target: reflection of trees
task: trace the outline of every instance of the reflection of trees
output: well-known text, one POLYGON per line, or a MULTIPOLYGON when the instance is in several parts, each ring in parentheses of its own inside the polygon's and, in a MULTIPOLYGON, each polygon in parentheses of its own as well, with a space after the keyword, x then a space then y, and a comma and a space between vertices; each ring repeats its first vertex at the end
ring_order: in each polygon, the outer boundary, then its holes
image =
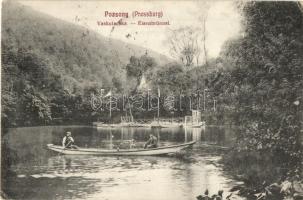
POLYGON ((225 145, 226 138, 225 134, 225 130, 229 128, 223 127, 208 127, 204 130, 202 130, 201 140, 202 140, 206 142, 211 144, 222 145, 222 146, 225 145))
POLYGON ((26 164, 32 162, 32 161, 43 162, 47 156, 48 153, 45 147, 47 143, 52 143, 52 127, 31 127, 27 128, 20 128, 10 129, 8 134, 3 138, 2 138, 6 145, 3 154, 16 164, 21 162, 26 164))
POLYGON ((135 129, 133 128, 121 128, 121 140, 129 140, 134 139, 135 129))
POLYGON ((201 128, 192 128, 192 139, 196 141, 201 141, 201 128))
POLYGON ((7 143, 6 141, 2 141, 1 144, 1 182, 2 190, 4 193, 4 194, 6 193, 5 188, 6 188, 9 177, 15 177, 16 175, 16 173, 12 171, 11 167, 19 160, 17 152, 14 150, 9 148, 7 143))
POLYGON ((89 143, 84 145, 86 146, 84 147, 88 146, 88 144, 91 145, 94 144, 93 146, 97 146, 95 147, 101 146, 102 138, 102 134, 100 133, 98 129, 94 129, 92 133, 91 137, 88 138, 88 142, 89 143))

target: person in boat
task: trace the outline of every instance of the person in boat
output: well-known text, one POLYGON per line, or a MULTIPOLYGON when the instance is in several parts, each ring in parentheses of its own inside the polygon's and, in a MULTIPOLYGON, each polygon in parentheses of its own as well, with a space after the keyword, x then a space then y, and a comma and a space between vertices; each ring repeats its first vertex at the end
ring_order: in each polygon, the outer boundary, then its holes
POLYGON ((65 148, 77 148, 76 144, 75 146, 74 144, 74 140, 71 134, 72 133, 68 131, 67 133, 66 131, 66 134, 63 138, 62 142, 62 146, 65 148))
POLYGON ((130 149, 135 148, 136 148, 135 140, 133 138, 130 142, 129 147, 130 149))
POLYGON ((153 136, 155 135, 150 134, 150 136, 149 140, 145 143, 144 148, 157 148, 158 146, 158 141, 157 137, 153 136))

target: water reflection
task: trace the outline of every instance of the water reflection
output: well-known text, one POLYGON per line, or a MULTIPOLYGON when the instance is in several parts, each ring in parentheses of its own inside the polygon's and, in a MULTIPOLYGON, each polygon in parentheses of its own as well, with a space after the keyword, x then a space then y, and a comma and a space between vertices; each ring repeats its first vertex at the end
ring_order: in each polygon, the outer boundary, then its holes
POLYGON ((115 199, 123 200, 144 199, 193 199, 207 188, 212 193, 216 193, 218 189, 227 189, 233 186, 234 181, 226 177, 220 168, 213 164, 220 158, 219 154, 208 153, 208 151, 214 152, 213 148, 203 153, 206 148, 204 144, 216 146, 229 146, 232 141, 233 130, 212 127, 204 129, 196 128, 158 129, 136 128, 106 129, 94 129, 90 127, 68 126, 60 126, 56 127, 42 127, 11 129, 4 135, 2 148, 13 161, 10 165, 5 166, 6 177, 3 189, 11 198, 24 199, 115 199), (160 145, 176 144, 196 140, 196 145, 184 156, 180 157, 115 157, 58 155, 47 150, 46 143, 60 144, 63 136, 66 131, 72 132, 78 146, 86 147, 111 148, 124 141, 134 139, 138 146, 143 145, 150 133, 155 134, 160 140, 160 145))
POLYGON ((201 133, 205 131, 205 128, 201 128, 191 127, 193 128, 189 127, 185 127, 184 129, 185 133, 186 142, 193 140, 198 141, 200 142, 201 140, 201 133))

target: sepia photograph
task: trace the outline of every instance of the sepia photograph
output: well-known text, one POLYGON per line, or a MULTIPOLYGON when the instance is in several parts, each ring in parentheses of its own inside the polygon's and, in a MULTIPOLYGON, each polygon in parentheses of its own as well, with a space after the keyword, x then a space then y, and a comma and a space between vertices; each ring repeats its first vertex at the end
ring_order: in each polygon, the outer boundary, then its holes
POLYGON ((239 200, 303 200, 303 1, 185 0, 120 0, 116 1, 104 0, 1 0, 1 187, 0 199, 15 200, 239 200))

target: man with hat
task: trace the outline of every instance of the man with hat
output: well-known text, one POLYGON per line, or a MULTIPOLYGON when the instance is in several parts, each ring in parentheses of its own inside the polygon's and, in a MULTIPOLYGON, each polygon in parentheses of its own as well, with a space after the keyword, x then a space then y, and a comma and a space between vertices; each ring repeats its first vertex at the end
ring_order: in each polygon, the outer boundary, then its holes
POLYGON ((73 137, 71 136, 71 132, 68 131, 64 137, 62 141, 62 146, 65 148, 72 148, 76 145, 73 145, 74 141, 73 137))
POLYGON ((150 137, 148 141, 144 144, 144 148, 146 149, 147 148, 157 148, 158 146, 158 141, 157 137, 152 134, 150 134, 150 137))

